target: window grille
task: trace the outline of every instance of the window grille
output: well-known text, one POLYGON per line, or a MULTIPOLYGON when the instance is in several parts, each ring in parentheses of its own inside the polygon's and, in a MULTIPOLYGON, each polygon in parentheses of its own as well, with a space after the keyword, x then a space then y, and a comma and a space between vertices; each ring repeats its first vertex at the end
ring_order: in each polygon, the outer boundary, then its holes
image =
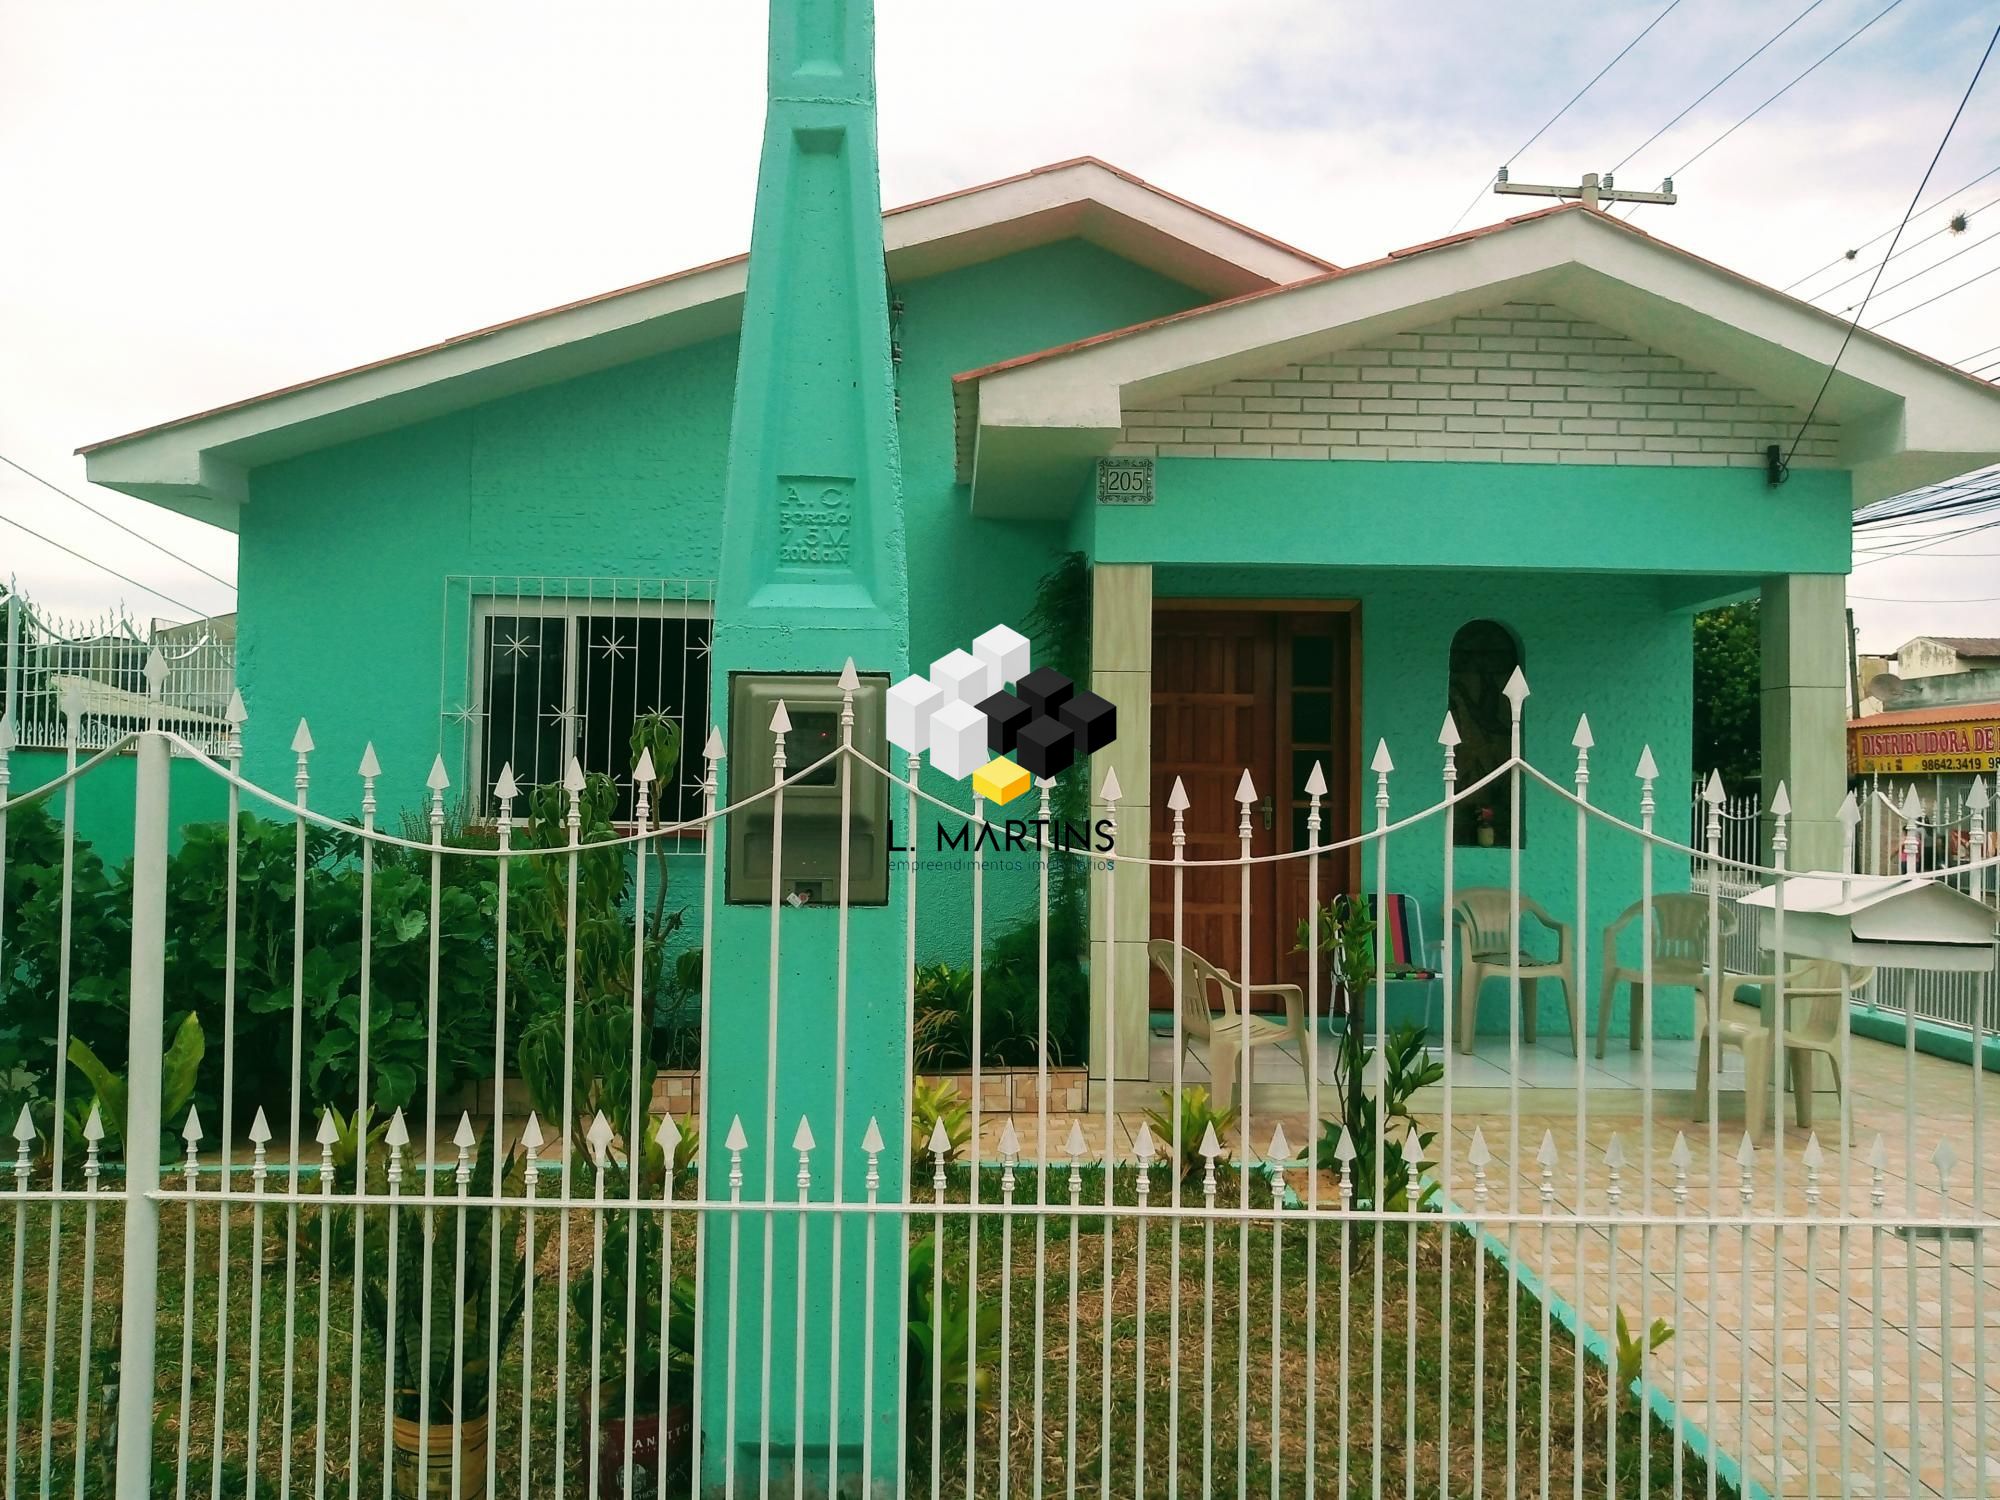
POLYGON ((712 620, 712 585, 704 580, 616 578, 521 578, 467 577, 447 580, 447 646, 441 712, 446 731, 461 725, 470 785, 477 788, 478 815, 490 819, 499 809, 492 790, 505 766, 523 790, 558 782, 573 756, 586 774, 607 774, 619 787, 615 818, 628 822, 633 816, 633 726, 655 712, 669 718, 680 732, 680 755, 654 788, 651 818, 656 822, 678 822, 701 812, 702 745, 710 723, 709 651, 712 620), (454 624, 464 657, 451 650, 454 624))

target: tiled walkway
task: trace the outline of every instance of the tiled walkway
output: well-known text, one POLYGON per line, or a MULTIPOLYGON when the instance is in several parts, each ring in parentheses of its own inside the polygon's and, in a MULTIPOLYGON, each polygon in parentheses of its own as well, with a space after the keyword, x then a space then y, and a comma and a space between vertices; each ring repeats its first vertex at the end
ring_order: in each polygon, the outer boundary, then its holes
MULTIPOLYGON (((1852 1137, 1843 1153, 1832 1096, 1821 1095, 1819 1174, 1809 1185, 1808 1134, 1786 1121, 1781 1150, 1768 1128, 1753 1157, 1747 1201, 1736 1153, 1743 1137, 1739 1110, 1713 1132, 1680 1108, 1655 1111, 1649 1163, 1642 1117, 1594 1114, 1587 1123, 1585 1185, 1578 1190, 1576 1112, 1553 1088, 1542 1111, 1525 1079, 1518 1135, 1505 1114, 1454 1107, 1447 1194, 1464 1208, 1473 1202, 1470 1156, 1476 1128, 1494 1157, 1487 1170, 1489 1207, 1539 1214, 1541 1170, 1534 1157, 1547 1131, 1557 1144, 1551 1235, 1530 1223, 1513 1235, 1520 1264, 1601 1332, 1614 1326, 1613 1298, 1633 1325, 1663 1317, 1677 1326, 1647 1374, 1728 1457, 1747 1456, 1751 1479, 1774 1494, 1936 1495, 2000 1493, 2000 1122, 2000 1085, 1964 1066, 1858 1038, 1852 1042, 1852 1137), (1616 1230, 1572 1222, 1577 1209, 1600 1220, 1610 1212, 1607 1154, 1615 1134, 1624 1158, 1616 1214, 1635 1221, 1616 1230), (1673 1145, 1683 1131, 1690 1150, 1684 1227, 1675 1225, 1673 1145), (1902 1224, 1986 1221, 1983 1236, 1901 1233, 1902 1224), (1975 1075, 1987 1090, 1975 1131, 1975 1075), (1882 1145, 1879 1185, 1870 1163, 1878 1136, 1882 1145), (1510 1141, 1519 1140, 1519 1173, 1509 1171, 1510 1141), (1841 1204, 1849 1214, 1843 1271, 1841 1204), (1638 1219, 1650 1210, 1655 1226, 1643 1234, 1638 1219), (1935 1153, 1950 1143, 1942 1177, 1935 1153)), ((1302 1109, 1260 1109, 1253 1091, 1250 1139, 1258 1152, 1279 1120, 1298 1148, 1310 1137, 1302 1109)), ((1102 1147, 1102 1115, 1050 1117, 1050 1145, 1062 1142, 1077 1118, 1093 1155, 1102 1147)), ((1114 1118, 1114 1151, 1129 1159, 1137 1112, 1114 1118)), ((981 1156, 993 1159, 1000 1120, 983 1121, 981 1156)), ((1027 1155, 1034 1155, 1035 1120, 1015 1118, 1027 1155)), ((1296 1061, 1260 1057, 1259 1082, 1280 1065, 1299 1075, 1296 1061)))

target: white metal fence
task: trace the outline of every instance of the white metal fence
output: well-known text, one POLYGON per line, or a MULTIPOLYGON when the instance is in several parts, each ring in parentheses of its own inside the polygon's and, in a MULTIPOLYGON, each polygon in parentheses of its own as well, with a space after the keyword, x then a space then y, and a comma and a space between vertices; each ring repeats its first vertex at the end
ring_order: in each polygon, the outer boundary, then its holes
MULTIPOLYGON (((1967 788, 1946 787, 1939 778, 1888 779, 1871 775, 1856 788, 1860 815, 1855 844, 1855 867, 1865 874, 1914 873, 1931 875, 1983 899, 1994 900, 1994 882, 1976 868, 2000 852, 2000 830, 1993 826, 1989 790, 1982 779, 1967 788)), ((1857 998, 1865 1009, 1905 1016, 1963 1032, 1989 1034, 2000 1029, 2000 1012, 1994 998, 2000 991, 1995 974, 1942 973, 1883 966, 1857 998)), ((1724 858, 1755 864, 1758 857, 1761 798, 1755 792, 1726 795, 1719 808, 1724 858)), ((1724 937, 1725 964, 1740 971, 1754 967, 1759 940, 1757 924, 1745 922, 1724 937)), ((1723 873, 1724 895, 1738 896, 1754 886, 1723 873)), ((1696 824, 1703 822, 1703 787, 1695 787, 1696 824)), ((1697 885, 1709 879, 1707 867, 1696 866, 1697 885)))
MULTIPOLYGON (((0 963, 12 1025, 46 1025, 47 1093, 18 1063, 15 1181, 0 1214, 8 1288, 5 1494, 814 1494, 831 1467, 845 1493, 1318 1495, 1989 1493, 1994 1486, 1993 1235, 1984 1075, 1830 1030, 1774 913, 1763 1016, 1712 980, 1692 1015, 1715 1046, 1766 1058, 1691 1076, 1663 1033, 1673 963, 1721 975, 1727 883, 1784 882, 1785 817, 1773 868, 1722 859, 1719 814, 1696 850, 1655 835, 1652 756, 1614 793, 1581 725, 1577 762, 1558 780, 1521 758, 1516 677, 1514 755, 1488 779, 1458 786, 1447 721, 1439 789, 1393 807, 1388 746, 1375 754, 1372 825, 1354 841, 1322 840, 1320 773, 1305 784, 1313 851, 1258 854, 1246 775, 1235 859, 1185 859, 1185 795, 1169 800, 1173 856, 1158 861, 1118 842, 1116 781, 1101 789, 1115 849, 1095 857, 1105 933, 1116 932, 1120 865, 1158 876, 1178 976, 1192 880, 1219 869, 1234 887, 1248 953, 1258 866, 1300 861, 1309 912, 1352 846, 1375 893, 1437 870, 1454 923, 1439 955, 1446 997, 1475 963, 1498 967, 1506 998, 1505 1083, 1467 1077, 1479 1056, 1402 1044, 1389 1028, 1389 972, 1372 971, 1371 1034, 1308 1028, 1302 1110, 1236 1048, 1240 1113, 1223 1122, 1182 1105, 1154 1124, 1104 1088, 1083 1117, 1049 1110, 1049 949, 1041 948, 1037 1112, 993 1123, 981 1106, 984 861, 975 847, 966 910, 975 1063, 964 1137, 946 1110, 919 1139, 885 1118, 842 1147, 832 1121, 787 1118, 788 1076, 825 1064, 839 1080, 892 1069, 909 1107, 911 1058, 777 1056, 761 1115, 692 1123, 653 1115, 643 1086, 648 1027, 670 983, 692 984, 699 1023, 778 1028, 779 1003, 848 1006, 845 875, 838 943, 797 955, 799 913, 773 894, 768 944, 828 980, 802 1002, 749 992, 714 960, 672 980, 650 924, 649 846, 691 830, 652 821, 650 760, 630 776, 631 824, 574 764, 532 821, 510 774, 496 777, 497 823, 448 847, 444 767, 434 768, 426 839, 381 830, 372 749, 336 803, 302 723, 290 796, 243 780, 236 737, 213 759, 171 729, 141 729, 129 885, 95 885, 76 860, 76 800, 105 756, 10 802, 0 773, 0 963), (1567 847, 1509 848, 1495 951, 1455 870, 1450 805, 1500 778, 1575 822, 1567 847), (1620 1067, 1637 1108, 1599 1110, 1588 1001, 1619 993, 1599 932, 1636 900, 1636 982, 1655 1008, 1620 1067), (169 858, 169 749, 194 758, 228 785, 227 828, 169 858), (1787 1057, 1814 1042, 1839 1062, 1846 1086, 1815 1128, 1788 1128, 1787 1057), (1549 1048, 1525 1021, 1527 948, 1578 998, 1579 1034, 1549 1048), (554 1100, 532 1112, 500 1086, 474 1111, 451 1096, 480 1056, 554 1100), (62 1065, 87 1018, 118 1015, 126 1069, 62 1065), (773 1354, 841 1315, 843 1290, 870 1336, 808 1362, 773 1354), (844 1248, 851 1274, 822 1306, 788 1265, 826 1267, 844 1248), (187 1009, 215 1023, 220 1070, 182 1044, 187 1009), (107 921, 127 939, 124 969, 91 967, 107 921), (1557 876, 1572 883, 1574 920, 1530 900, 1557 876), (1692 862, 1717 871, 1667 915, 1692 862), (1722 1118, 1764 1104, 1774 1135, 1722 1118), (1534 912, 1565 931, 1552 951, 1529 931, 1534 912), (1692 913, 1703 956, 1671 946, 1692 913)), ((775 786, 722 808, 713 733, 701 777, 705 924, 720 901, 715 851, 726 820, 767 799, 781 840, 784 789, 811 777, 886 777, 904 812, 985 823, 855 749, 850 705, 838 747, 775 786)), ((1166 1083, 1179 1098, 1195 1060, 1177 979, 1166 1083)), ((1045 785, 1032 855, 1044 933, 1053 863, 1045 785)), ((1301 1013, 1317 1017, 1328 977, 1311 963, 1301 1013)), ((915 1003, 916 922, 905 922, 906 1005, 915 1003)), ((1119 1004, 1114 970, 1099 1023, 1108 1055, 1119 1004)), ((897 893, 912 918, 922 896, 914 867, 897 893)))
POLYGON ((200 621, 185 625, 138 621, 119 610, 90 619, 67 619, 37 610, 17 592, 0 597, 0 710, 21 748, 64 749, 73 727, 79 749, 98 750, 140 728, 154 712, 164 724, 210 752, 219 752, 227 734, 225 715, 235 684, 234 622, 200 621), (156 700, 147 690, 146 663, 156 648, 165 666, 165 679, 156 700))

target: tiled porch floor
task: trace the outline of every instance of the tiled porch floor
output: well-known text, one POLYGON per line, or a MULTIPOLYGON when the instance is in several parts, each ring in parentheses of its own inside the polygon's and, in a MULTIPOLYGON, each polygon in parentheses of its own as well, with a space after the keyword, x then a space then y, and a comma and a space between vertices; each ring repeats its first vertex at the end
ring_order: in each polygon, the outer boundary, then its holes
MULTIPOLYGON (((1749 1451, 1751 1478, 1775 1493, 1934 1495, 2000 1492, 2000 1190, 1997 1180, 1976 1200, 1974 1161, 2000 1169, 2000 1086, 1963 1065, 1919 1055, 1911 1069, 1900 1047, 1853 1039, 1853 1135, 1844 1156, 1829 1095, 1819 1122, 1821 1215, 1853 1214, 1843 1277, 1838 1227, 1740 1226, 1723 1217, 1711 1247, 1706 1214, 1744 1216, 1737 1163, 1741 1122, 1726 1117, 1713 1138, 1720 1171, 1709 1175, 1710 1132, 1682 1107, 1655 1111, 1650 1181, 1644 1167, 1643 1119, 1616 1115, 1588 1119, 1586 1187, 1580 1199, 1576 1165, 1577 1119, 1561 1091, 1575 1079, 1566 1039, 1538 1052, 1533 1065, 1549 1109, 1524 1096, 1517 1134, 1503 1108, 1469 1109, 1455 1092, 1449 1195, 1463 1206, 1473 1201, 1467 1155, 1476 1126, 1492 1152, 1487 1203, 1538 1213, 1540 1170, 1532 1156, 1548 1131, 1558 1144, 1552 1233, 1525 1224, 1511 1236, 1519 1263, 1600 1331, 1613 1326, 1613 1294, 1631 1322, 1668 1317, 1678 1332, 1653 1359, 1648 1377, 1730 1457, 1749 1451), (1616 1133, 1625 1154, 1620 1212, 1672 1216, 1674 1177, 1669 1155, 1677 1131, 1686 1131, 1691 1151, 1685 1230, 1575 1228, 1564 1215, 1607 1212, 1605 1152, 1616 1133), (1873 1227, 1869 1154, 1878 1134, 1883 1142, 1883 1220, 1983 1217, 1996 1227, 1984 1240, 1906 1237, 1873 1227), (1942 1191, 1933 1153, 1948 1139, 1957 1158, 1942 1191), (1974 1131, 1974 1078, 1986 1089, 1979 1132, 1974 1131), (1782 1473, 1772 1472, 1773 1426, 1781 1432, 1782 1473), (1975 1402, 1981 1352, 1988 1399, 1975 1402), (1519 1172, 1509 1171, 1509 1141, 1519 1141, 1519 1172), (1682 1271, 1676 1317, 1674 1262, 1682 1271)), ((1781 1158, 1768 1128, 1753 1161, 1749 1215, 1807 1215, 1804 1133, 1787 1111, 1781 1158)), ((1258 1105, 1276 1089, 1253 1089, 1249 1137, 1260 1148, 1275 1122, 1300 1146, 1311 1137, 1303 1109, 1258 1105)), ((1077 1118, 1093 1153, 1102 1148, 1103 1115, 1049 1117, 1052 1146, 1077 1118)), ((1129 1160, 1137 1111, 1113 1118, 1114 1150, 1129 1160)), ((1604 1068, 1606 1085, 1631 1088, 1620 1068, 1632 1055, 1616 1045, 1604 1068)), ((1258 1083, 1300 1068, 1294 1059, 1259 1056, 1258 1083)), ((994 1156, 999 1119, 983 1120, 981 1156, 994 1156)), ((1015 1119, 1027 1156, 1035 1153, 1035 1121, 1015 1119)), ((1672 1044, 1660 1043, 1654 1085, 1663 1087, 1672 1044)), ((1485 1047, 1471 1066, 1502 1067, 1506 1044, 1497 1062, 1485 1047)))

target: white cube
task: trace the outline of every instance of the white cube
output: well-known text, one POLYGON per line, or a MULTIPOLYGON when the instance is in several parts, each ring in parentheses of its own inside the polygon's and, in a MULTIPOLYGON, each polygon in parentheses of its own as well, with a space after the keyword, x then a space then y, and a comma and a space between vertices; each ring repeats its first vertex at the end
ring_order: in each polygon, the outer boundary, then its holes
POLYGON ((932 716, 945 701, 943 692, 923 676, 910 676, 895 684, 887 693, 887 729, 889 742, 909 754, 918 754, 929 748, 932 716))
POLYGON ((997 692, 1006 684, 1015 683, 1029 672, 1031 647, 1029 639, 1006 625, 997 625, 974 640, 973 654, 990 668, 992 675, 991 690, 997 692))
POLYGON ((946 703, 931 715, 931 743, 929 749, 931 764, 939 771, 955 780, 964 780, 991 758, 987 747, 988 729, 987 716, 970 703, 960 700, 946 703))
POLYGON ((999 689, 991 667, 973 654, 962 649, 956 649, 931 664, 930 679, 944 694, 947 702, 962 702, 976 706, 999 689))

